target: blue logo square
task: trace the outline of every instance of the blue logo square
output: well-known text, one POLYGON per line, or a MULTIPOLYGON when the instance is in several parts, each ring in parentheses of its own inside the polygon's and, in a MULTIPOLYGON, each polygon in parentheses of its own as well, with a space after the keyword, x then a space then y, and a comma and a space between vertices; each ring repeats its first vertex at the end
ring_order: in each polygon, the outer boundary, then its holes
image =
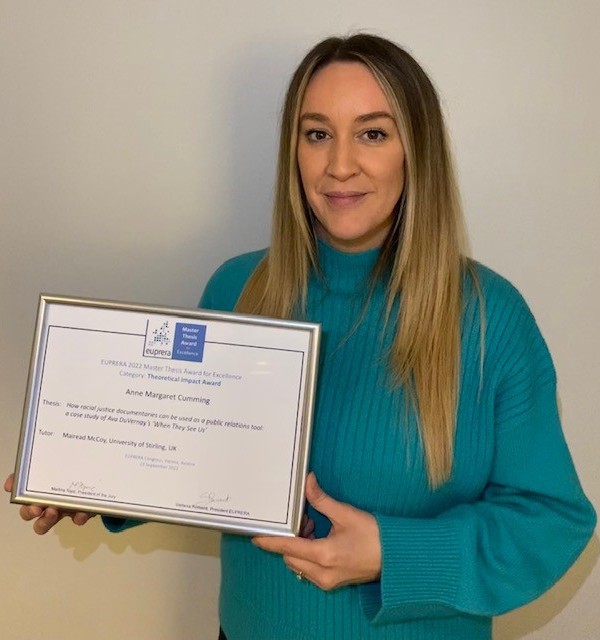
POLYGON ((174 342, 172 354, 172 359, 185 361, 202 362, 203 356, 206 333, 206 325, 183 323, 176 323, 175 328, 174 342))

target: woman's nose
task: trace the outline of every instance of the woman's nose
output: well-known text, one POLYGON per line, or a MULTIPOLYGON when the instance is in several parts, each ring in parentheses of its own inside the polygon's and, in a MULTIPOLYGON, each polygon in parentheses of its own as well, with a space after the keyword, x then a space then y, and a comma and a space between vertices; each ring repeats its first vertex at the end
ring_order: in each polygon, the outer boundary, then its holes
POLYGON ((338 139, 333 141, 330 146, 327 171, 329 175, 340 181, 344 181, 358 173, 358 167, 356 155, 352 143, 348 141, 338 139))

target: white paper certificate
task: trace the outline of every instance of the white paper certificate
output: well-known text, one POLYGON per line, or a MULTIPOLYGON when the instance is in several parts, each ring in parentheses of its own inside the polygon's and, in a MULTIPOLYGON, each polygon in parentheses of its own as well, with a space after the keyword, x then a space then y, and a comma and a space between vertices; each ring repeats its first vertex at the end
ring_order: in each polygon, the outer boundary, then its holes
POLYGON ((13 502, 37 503, 126 517, 211 527, 238 533, 297 535, 302 513, 320 330, 319 325, 213 312, 190 311, 69 298, 41 296, 13 493, 13 502))

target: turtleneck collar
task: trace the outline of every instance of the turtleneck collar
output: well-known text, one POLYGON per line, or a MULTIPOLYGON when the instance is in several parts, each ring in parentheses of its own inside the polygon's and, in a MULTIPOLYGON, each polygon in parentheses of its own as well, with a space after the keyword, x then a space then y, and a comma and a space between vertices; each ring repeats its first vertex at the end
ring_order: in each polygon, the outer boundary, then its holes
POLYGON ((328 289, 333 292, 348 293, 354 294, 365 289, 362 288, 368 283, 373 268, 380 254, 380 247, 356 253, 347 253, 334 248, 327 244, 323 240, 317 239, 317 251, 320 268, 328 289))

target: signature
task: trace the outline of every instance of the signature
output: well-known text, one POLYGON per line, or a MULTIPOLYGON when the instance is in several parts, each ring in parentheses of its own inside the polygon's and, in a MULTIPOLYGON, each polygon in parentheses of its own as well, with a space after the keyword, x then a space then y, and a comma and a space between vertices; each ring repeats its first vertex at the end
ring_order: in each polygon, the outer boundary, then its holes
POLYGON ((213 491, 205 491, 199 495, 196 502, 201 505, 205 505, 215 503, 225 503, 230 501, 231 497, 229 494, 225 495, 220 495, 213 491))
POLYGON ((80 481, 74 481, 70 483, 67 489, 67 492, 78 493, 93 494, 97 493, 94 486, 87 485, 80 481))

